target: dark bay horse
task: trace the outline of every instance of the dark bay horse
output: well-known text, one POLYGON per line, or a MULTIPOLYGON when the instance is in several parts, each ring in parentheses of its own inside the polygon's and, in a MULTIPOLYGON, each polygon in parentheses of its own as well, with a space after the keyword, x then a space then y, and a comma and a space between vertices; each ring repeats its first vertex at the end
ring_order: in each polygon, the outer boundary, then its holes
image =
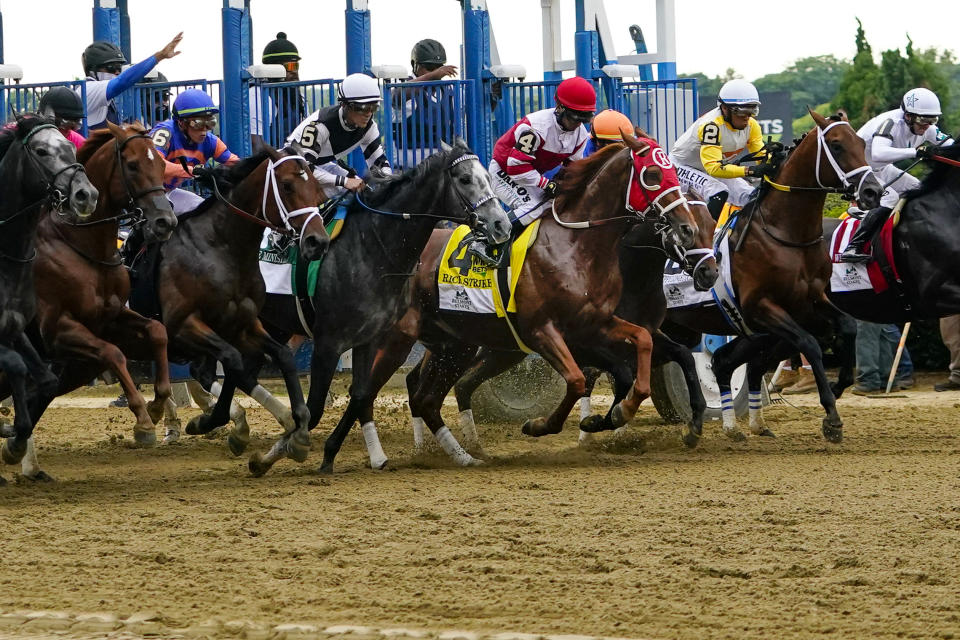
POLYGON ((0 260, 0 270, 0 366, 13 393, 15 416, 13 425, 0 428, 0 435, 7 438, 0 449, 0 456, 6 464, 16 464, 25 456, 39 412, 39 405, 56 394, 57 379, 23 331, 36 314, 33 263, 36 257, 36 228, 40 219, 49 211, 75 222, 89 217, 97 205, 98 191, 88 180, 81 165, 76 162, 75 149, 51 122, 37 116, 19 116, 15 125, 0 131, 0 260), (28 384, 35 386, 34 396, 28 400, 28 384))
POLYGON ((265 287, 259 271, 258 255, 264 227, 296 237, 301 255, 310 260, 322 258, 329 242, 317 205, 322 198, 320 188, 303 157, 288 150, 277 152, 268 146, 235 165, 219 167, 215 172, 217 183, 232 186, 226 194, 208 198, 194 211, 181 215, 174 234, 159 247, 159 263, 155 269, 159 315, 168 333, 171 360, 191 362, 191 373, 207 391, 214 387, 216 362, 223 364, 224 378, 218 400, 211 413, 195 417, 186 427, 187 434, 207 433, 228 422, 230 405, 236 387, 255 398, 266 391, 257 383, 257 374, 267 354, 282 371, 292 405, 294 425, 305 427, 309 417, 290 349, 270 337, 257 317, 265 300, 265 287))
MULTIPOLYGON (((717 266, 712 249, 715 223, 705 203, 694 193, 684 193, 699 231, 693 248, 685 249, 671 242, 674 236, 658 234, 653 223, 641 223, 626 233, 619 244, 619 268, 623 282, 623 291, 615 313, 620 318, 646 328, 654 338, 651 359, 653 367, 668 361, 679 362, 685 373, 692 372, 687 381, 693 408, 692 417, 684 432, 684 438, 699 437, 705 405, 692 356, 688 348, 675 342, 658 330, 665 316, 669 314, 662 286, 664 268, 667 258, 677 260, 685 272, 692 276, 696 290, 707 291, 717 278, 717 266)), ((585 416, 581 422, 581 442, 589 441, 593 432, 617 428, 613 421, 612 408, 629 393, 634 375, 635 357, 627 344, 576 343, 569 345, 577 363, 584 367, 586 390, 584 397, 588 399, 601 369, 613 372, 616 385, 614 403, 606 415, 585 416)), ((482 452, 471 406, 472 394, 482 383, 517 364, 528 355, 520 351, 497 351, 481 349, 464 374, 455 382, 454 389, 460 415, 460 426, 464 436, 464 447, 470 452, 482 452)), ((407 393, 412 396, 419 386, 420 369, 419 365, 407 374, 407 393)), ((422 446, 424 421, 420 415, 413 415, 415 447, 422 446)))
POLYGON ((625 146, 613 145, 568 167, 552 212, 542 218, 538 239, 529 250, 516 290, 517 312, 510 325, 491 314, 442 315, 438 310, 437 270, 449 232, 436 232, 420 257, 424 267, 415 275, 413 304, 381 343, 371 371, 372 388, 363 396, 353 395, 342 419, 326 443, 322 471, 332 472, 333 460, 353 422, 359 418, 366 433, 374 431, 373 402, 377 392, 405 358, 414 341, 421 339, 435 354, 424 365, 419 392, 410 399, 412 411, 421 415, 444 449, 460 465, 476 464, 476 460, 462 449, 441 419, 439 409, 446 392, 468 365, 479 345, 501 350, 517 348, 516 335, 551 364, 567 381, 567 395, 551 416, 527 421, 522 432, 536 436, 559 432, 574 403, 583 393, 584 377, 567 344, 593 340, 605 343, 629 341, 635 346, 638 373, 628 396, 614 409, 615 421, 628 421, 649 392, 649 368, 652 339, 648 330, 614 316, 622 284, 616 264, 616 244, 626 231, 649 213, 659 220, 661 232, 675 234, 681 247, 691 247, 698 230, 681 194, 676 175, 663 150, 653 140, 624 135, 625 146))
MULTIPOLYGON (((839 191, 855 198, 866 210, 878 204, 881 187, 865 162, 864 143, 845 119, 837 115, 828 119, 811 111, 816 125, 789 154, 775 176, 764 184, 756 201, 741 212, 729 238, 729 254, 721 258, 730 260, 731 276, 740 309, 727 309, 727 313, 741 318, 751 335, 724 345, 713 354, 713 368, 721 392, 724 433, 738 440, 745 436, 737 429, 729 383, 735 369, 759 354, 769 359, 775 356, 781 340, 790 345, 788 352, 801 352, 810 363, 817 382, 820 401, 826 413, 821 429, 825 438, 833 443, 842 440, 842 421, 836 410, 835 395, 826 377, 821 350, 813 334, 827 334, 839 314, 826 295, 832 269, 822 238, 822 211, 827 191, 839 191)), ((702 333, 727 334, 734 332, 716 307, 712 313, 700 309, 680 310, 671 317, 678 324, 702 333)), ((753 431, 763 433, 763 425, 751 423, 753 431)), ((759 391, 759 376, 754 387, 759 391)))
MULTIPOLYGON (((510 224, 492 189, 488 172, 463 140, 458 139, 452 148, 448 146, 402 174, 375 181, 373 190, 364 192, 352 202, 340 236, 333 243, 323 263, 313 301, 316 317, 311 326, 314 340, 309 398, 311 429, 322 416, 326 397, 341 354, 352 347, 353 361, 351 395, 366 398, 371 392, 369 376, 377 343, 410 306, 410 276, 417 271, 421 253, 439 219, 466 223, 498 244, 509 239, 510 224)), ((263 475, 277 459, 287 456, 302 462, 309 451, 309 435, 305 430, 280 439, 265 457, 256 452, 250 459, 250 471, 255 475, 263 475)), ((293 297, 272 296, 275 306, 264 307, 262 320, 280 340, 302 330, 293 297)), ((386 456, 373 462, 375 469, 385 465, 386 456)))
POLYGON ((108 129, 96 130, 78 152, 78 158, 101 195, 93 215, 82 223, 71 223, 51 214, 42 218, 38 228, 38 256, 34 268, 37 296, 37 322, 45 359, 52 360, 59 380, 58 396, 84 385, 105 370, 111 370, 121 383, 137 421, 133 431, 136 444, 155 444, 154 422, 162 415, 164 404, 170 394, 166 332, 161 323, 141 316, 126 306, 130 290, 129 275, 116 247, 120 221, 143 226, 147 241, 165 241, 178 223, 163 189, 164 162, 144 128, 137 123, 120 127, 108 122, 108 129), (148 406, 126 367, 126 357, 156 361, 155 400, 148 406))

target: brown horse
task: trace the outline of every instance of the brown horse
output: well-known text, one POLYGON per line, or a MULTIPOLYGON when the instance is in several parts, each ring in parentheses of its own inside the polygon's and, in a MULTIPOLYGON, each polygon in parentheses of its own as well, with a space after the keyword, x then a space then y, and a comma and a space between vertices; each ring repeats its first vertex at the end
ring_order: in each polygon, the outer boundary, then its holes
POLYGON ((100 194, 96 210, 90 220, 74 224, 54 215, 45 216, 38 227, 37 256, 34 267, 37 296, 37 324, 46 358, 54 362, 60 380, 58 394, 64 394, 90 381, 103 370, 111 370, 121 383, 136 421, 134 439, 140 445, 155 444, 154 421, 159 419, 170 390, 167 361, 167 337, 162 324, 139 315, 126 306, 130 290, 129 276, 116 247, 120 221, 143 225, 146 237, 157 242, 168 239, 177 222, 163 188, 164 162, 144 128, 136 123, 121 128, 109 122, 107 129, 95 131, 77 155, 100 194), (127 369, 125 356, 156 362, 155 398, 148 406, 127 369))
MULTIPOLYGON (((836 410, 836 398, 825 373, 821 350, 814 335, 828 332, 838 312, 826 297, 832 269, 823 239, 822 212, 827 192, 837 191, 853 197, 867 210, 878 204, 882 188, 864 160, 865 143, 842 116, 825 117, 810 111, 816 125, 789 154, 776 175, 765 184, 755 203, 742 211, 730 237, 728 257, 739 309, 725 308, 728 317, 739 317, 750 335, 726 344, 713 354, 713 368, 722 395, 724 432, 735 439, 744 439, 736 426, 729 383, 734 370, 746 361, 770 349, 781 349, 780 340, 790 344, 787 353, 800 351, 811 364, 826 415, 821 426, 824 437, 833 443, 842 440, 842 421, 836 410)), ((731 333, 721 314, 697 311, 673 314, 672 321, 703 333, 731 333)))
POLYGON ((344 415, 326 443, 322 471, 332 472, 333 460, 353 422, 359 417, 366 433, 373 429, 373 399, 386 380, 400 365, 418 337, 430 347, 444 350, 422 372, 422 392, 410 399, 445 450, 462 466, 475 463, 444 425, 439 410, 446 393, 481 345, 496 349, 517 349, 517 337, 549 362, 567 382, 567 396, 549 417, 527 421, 522 432, 535 436, 558 433, 571 409, 584 390, 585 377, 571 354, 568 343, 594 341, 610 344, 630 341, 636 350, 637 373, 630 393, 615 410, 618 419, 629 420, 648 393, 652 342, 649 330, 614 316, 622 286, 615 248, 621 237, 648 214, 659 220, 661 233, 675 235, 680 246, 691 247, 698 231, 665 153, 651 138, 624 135, 626 146, 614 145, 568 167, 551 214, 544 214, 536 243, 529 250, 516 290, 517 311, 509 326, 502 318, 471 314, 443 315, 438 311, 437 272, 449 231, 436 231, 421 256, 422 267, 414 277, 413 305, 383 341, 374 361, 369 392, 354 392, 344 415))
MULTIPOLYGON (((219 194, 203 202, 196 210, 182 215, 175 234, 160 246, 155 278, 160 315, 169 335, 171 358, 191 363, 191 373, 208 392, 213 386, 216 361, 223 365, 224 380, 213 412, 193 418, 185 430, 190 434, 207 433, 227 422, 235 387, 258 399, 268 394, 255 378, 267 354, 283 373, 291 403, 293 428, 306 427, 309 416, 290 349, 270 337, 257 317, 265 301, 265 287, 259 270, 258 253, 265 226, 296 239, 303 260, 319 260, 330 242, 317 207, 322 198, 320 187, 302 156, 266 147, 231 167, 217 168, 216 180, 233 186, 225 197, 219 194)), ((273 405, 271 409, 275 415, 287 409, 273 405)), ((246 439, 249 434, 233 434, 246 439)))

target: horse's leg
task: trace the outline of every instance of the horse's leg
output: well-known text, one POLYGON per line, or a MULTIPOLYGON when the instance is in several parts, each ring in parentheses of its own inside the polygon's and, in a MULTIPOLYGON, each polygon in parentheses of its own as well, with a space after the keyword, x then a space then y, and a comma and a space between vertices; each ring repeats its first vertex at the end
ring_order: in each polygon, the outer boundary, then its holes
POLYGON ((833 391, 836 398, 840 398, 844 390, 854 383, 854 373, 856 362, 855 342, 856 338, 856 321, 846 313, 839 313, 835 320, 835 342, 834 351, 840 363, 840 367, 837 380, 833 387, 833 391))
POLYGON ((460 466, 482 465, 482 461, 476 459, 463 449, 450 430, 444 423, 441 414, 441 408, 446 394, 467 368, 476 355, 476 347, 454 343, 437 346, 431 357, 424 360, 421 375, 420 383, 415 394, 410 399, 412 409, 422 415, 426 423, 443 450, 460 466))
POLYGON ((522 433, 538 437, 543 435, 559 433, 565 421, 577 400, 583 396, 585 388, 585 377, 573 357, 560 332, 550 321, 531 331, 529 344, 546 359, 555 370, 562 375, 566 383, 566 395, 548 418, 539 417, 526 421, 522 427, 522 433))
POLYGON ((463 440, 463 445, 466 450, 477 457, 486 457, 478 437, 471 404, 472 395, 482 383, 508 370, 525 359, 526 354, 519 351, 498 351, 483 349, 473 360, 467 370, 454 384, 454 391, 458 406, 459 414, 459 419, 463 440))
POLYGON ((713 372, 716 378, 721 398, 722 422, 722 429, 725 435, 735 441, 742 441, 746 439, 745 434, 738 429, 733 402, 731 384, 732 375, 737 368, 761 353, 766 344, 775 344, 777 340, 776 336, 764 335, 757 335, 749 337, 738 337, 723 345, 714 352, 712 359, 713 372))
POLYGON ((580 420, 580 429, 579 444, 588 444, 592 442, 592 434, 602 431, 616 430, 618 435, 623 433, 624 425, 616 425, 613 420, 613 408, 625 399, 633 386, 634 374, 628 363, 621 358, 615 350, 604 347, 594 347, 590 352, 591 361, 595 363, 598 368, 588 367, 583 370, 589 385, 586 389, 584 395, 588 399, 599 376, 604 372, 609 373, 613 381, 614 400, 604 416, 591 414, 580 420))
POLYGON ((807 358, 816 379, 820 402, 826 414, 822 422, 822 433, 829 442, 838 443, 842 441, 843 435, 842 429, 843 423, 836 409, 836 400, 824 368, 821 349, 816 339, 804 329, 784 310, 768 299, 763 299, 757 305, 753 315, 761 324, 780 337, 790 343, 807 358))
POLYGON ((414 450, 418 451, 422 449, 424 445, 423 440, 426 427, 425 423, 420 414, 414 412, 414 406, 411 400, 415 394, 420 382, 420 374, 424 360, 430 356, 430 352, 426 351, 424 355, 418 363, 410 370, 405 378, 405 384, 408 396, 408 404, 411 414, 411 421, 413 433, 414 445, 414 450))
MULTIPOLYGON (((5 372, 12 391, 15 415, 13 425, 0 428, 0 436, 7 438, 0 448, 0 460, 9 465, 20 463, 27 451, 28 441, 32 435, 35 422, 31 410, 31 404, 36 411, 36 403, 29 398, 27 390, 27 377, 30 370, 21 353, 4 345, 0 345, 0 369, 5 372)), ((53 375, 48 368, 46 374, 53 375)), ((19 341, 18 335, 13 341, 19 341)), ((54 375, 53 381, 58 381, 54 375)), ((47 396, 46 391, 42 396, 47 396)))
POLYGON ((752 434, 761 436, 774 437, 775 435, 766 425, 763 415, 762 394, 763 376, 785 358, 789 357, 794 351, 792 347, 779 339, 775 344, 750 359, 747 364, 747 378, 749 393, 749 428, 752 434))
POLYGON ((653 336, 653 361, 658 362, 676 362, 680 367, 687 386, 691 409, 691 417, 682 434, 682 440, 691 449, 697 445, 702 435, 703 417, 706 405, 696 368, 696 364, 693 355, 687 347, 676 342, 663 333, 658 331, 653 336))
POLYGON ((613 316, 605 330, 605 335, 611 342, 618 343, 628 341, 635 345, 637 356, 637 364, 636 375, 633 386, 624 400, 614 405, 611 410, 611 419, 615 427, 619 428, 629 422, 634 416, 639 407, 640 403, 650 395, 650 377, 653 343, 651 333, 646 329, 613 316))
POLYGON ((167 351, 168 344, 166 331, 162 323, 144 317, 125 307, 107 330, 106 336, 122 350, 124 354, 133 359, 152 360, 155 364, 154 399, 147 404, 147 411, 152 422, 157 423, 163 415, 167 399, 171 397, 171 386, 169 376, 169 365, 167 351))

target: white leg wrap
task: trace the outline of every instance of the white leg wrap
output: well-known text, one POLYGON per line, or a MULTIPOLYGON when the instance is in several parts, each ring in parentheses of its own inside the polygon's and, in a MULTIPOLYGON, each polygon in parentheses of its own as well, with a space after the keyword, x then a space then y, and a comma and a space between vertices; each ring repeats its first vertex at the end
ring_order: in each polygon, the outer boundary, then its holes
POLYGON ((284 427, 285 433, 289 433, 293 431, 295 426, 291 410, 281 401, 268 392, 263 386, 258 384, 252 391, 251 397, 269 411, 284 427))
POLYGON ((480 463, 463 449, 452 434, 447 426, 444 426, 434 434, 436 439, 446 453, 456 462, 462 466, 468 466, 480 463))
POLYGON ((40 467, 37 458, 34 442, 34 438, 30 437, 27 441, 26 452, 21 462, 21 471, 23 476, 32 478, 36 473, 40 471, 40 467))
POLYGON ((581 430, 579 433, 578 445, 583 446, 593 444, 595 441, 595 433, 586 432, 581 430))
MULTIPOLYGON (((592 414, 591 400, 590 397, 584 397, 579 400, 580 410, 580 416, 581 422, 592 414)), ((581 433, 581 443, 583 443, 583 433, 581 433)))
POLYGON ((418 450, 422 449, 424 445, 424 435, 427 429, 424 420, 419 417, 412 417, 412 423, 414 444, 414 448, 418 450))
POLYGON ((761 393, 758 391, 749 391, 749 427, 752 433, 758 434, 765 429, 765 425, 763 417, 761 393))
POLYGON ((627 424, 623 426, 619 427, 614 430, 613 435, 616 437, 622 436, 628 433, 628 429, 627 424))
POLYGON ((464 440, 469 445, 479 445, 479 440, 472 409, 467 409, 459 413, 459 421, 464 440))
POLYGON ((728 432, 737 430, 735 410, 733 404, 732 393, 729 391, 721 392, 721 402, 723 430, 728 432))
POLYGON ((188 389, 193 399, 202 410, 207 413, 212 409, 221 390, 221 385, 217 382, 213 383, 212 388, 213 393, 208 393, 196 380, 189 380, 187 384, 188 389))
POLYGON ((384 468, 388 461, 388 459, 383 450, 379 439, 375 424, 372 420, 362 425, 362 431, 366 446, 369 455, 371 466, 374 470, 380 470, 384 468))

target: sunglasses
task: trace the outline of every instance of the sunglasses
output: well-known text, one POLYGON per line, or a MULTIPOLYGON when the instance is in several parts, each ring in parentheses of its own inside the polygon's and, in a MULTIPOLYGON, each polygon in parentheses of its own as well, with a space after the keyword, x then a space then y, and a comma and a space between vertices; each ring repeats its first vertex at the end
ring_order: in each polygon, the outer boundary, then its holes
POLYGON ((937 124, 939 120, 939 116, 926 116, 914 115, 914 123, 919 124, 928 125, 932 125, 937 124))
POLYGON ((350 111, 367 115, 372 115, 379 109, 379 102, 367 103, 358 103, 348 102, 347 106, 350 111))
POLYGON ((120 74, 122 71, 122 64, 110 64, 102 67, 107 73, 114 74, 120 74))
POLYGON ((82 128, 82 123, 80 119, 67 119, 59 117, 55 119, 55 124, 59 129, 64 130, 69 130, 76 131, 82 128))
POLYGON ((190 118, 185 120, 188 127, 197 130, 213 130, 217 124, 217 119, 214 117, 198 118, 190 118))
POLYGON ((300 62, 298 61, 290 61, 282 63, 282 65, 286 71, 291 72, 296 72, 299 70, 300 62))
POLYGON ((730 105, 730 109, 733 114, 742 116, 745 115, 754 116, 758 115, 759 111, 759 105, 752 104, 754 105, 730 105))
POLYGON ((580 123, 588 123, 593 119, 594 113, 591 111, 577 111, 565 108, 563 111, 563 115, 573 121, 580 123))

